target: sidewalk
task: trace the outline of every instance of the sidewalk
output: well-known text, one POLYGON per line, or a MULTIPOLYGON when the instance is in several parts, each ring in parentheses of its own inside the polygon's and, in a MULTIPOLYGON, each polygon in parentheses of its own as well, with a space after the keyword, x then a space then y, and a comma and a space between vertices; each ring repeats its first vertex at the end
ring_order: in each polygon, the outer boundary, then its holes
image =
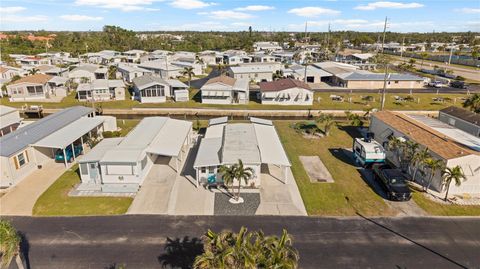
POLYGON ((31 216, 34 205, 43 192, 65 172, 65 167, 63 163, 55 163, 52 159, 52 161, 44 165, 42 169, 38 169, 25 178, 0 198, 0 215, 4 216, 5 215, 31 216))

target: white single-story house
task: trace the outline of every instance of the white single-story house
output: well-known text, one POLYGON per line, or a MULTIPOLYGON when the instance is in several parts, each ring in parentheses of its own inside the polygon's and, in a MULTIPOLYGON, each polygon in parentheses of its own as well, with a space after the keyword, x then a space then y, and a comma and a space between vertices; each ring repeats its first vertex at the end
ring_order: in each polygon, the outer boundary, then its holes
POLYGON ((50 82, 53 77, 48 75, 40 74, 36 74, 34 75, 26 76, 7 85, 7 92, 10 97, 10 101, 14 102, 37 101, 45 101, 54 97, 62 97, 66 96, 66 89, 62 87, 56 87, 54 82, 50 82))
POLYGON ((262 42, 255 42, 253 45, 253 47, 254 51, 258 52, 259 51, 267 51, 271 52, 276 51, 280 51, 283 49, 279 44, 278 42, 274 42, 270 41, 266 42, 264 41, 262 42))
POLYGON ((314 94, 309 85, 299 80, 288 78, 269 82, 262 82, 258 85, 260 86, 261 102, 263 104, 293 105, 313 105, 313 96, 314 94))
POLYGON ((211 104, 247 104, 249 100, 249 79, 237 79, 222 75, 209 79, 201 88, 201 99, 202 103, 211 104))
POLYGON ((152 71, 132 65, 123 64, 119 64, 117 68, 117 72, 119 72, 124 81, 131 83, 132 83, 134 78, 140 77, 144 75, 152 74, 152 71))
POLYGON ((179 164, 187 155, 192 139, 192 123, 188 121, 178 120, 165 117, 146 117, 124 138, 105 139, 79 160, 80 165, 81 185, 77 188, 80 190, 100 190, 104 192, 137 192, 150 170, 155 165, 156 158, 165 157, 170 158, 168 163, 174 162, 174 169, 180 174, 179 164))
POLYGON ((78 100, 83 101, 106 101, 121 100, 125 100, 125 94, 126 88, 125 83, 121 80, 97 79, 90 83, 83 83, 78 85, 77 90, 77 96, 78 100))
POLYGON ((18 109, 11 107, 0 105, 0 136, 3 136, 16 130, 19 126, 22 120, 19 113, 18 109))
POLYGON ((5 81, 9 81, 15 76, 22 76, 26 74, 28 72, 24 70, 23 69, 14 67, 6 66, 0 66, 0 79, 4 80, 5 81))
POLYGON ((82 64, 71 70, 68 74, 68 78, 71 79, 77 83, 80 83, 91 82, 97 79, 107 79, 108 77, 108 70, 106 67, 94 64, 82 64))
POLYGON ((450 106, 439 111, 438 119, 443 122, 462 130, 476 137, 480 137, 480 114, 478 113, 454 106, 450 106))
POLYGON ((99 136, 101 139, 101 133, 108 130, 103 125, 106 120, 111 122, 110 118, 115 118, 106 116, 99 117, 95 117, 93 109, 81 106, 74 106, 60 111, 27 125, 1 137, 0 138, 0 154, 1 168, 0 187, 5 188, 13 186, 37 169, 43 166, 51 164, 54 160, 56 155, 67 156, 72 157, 72 160, 63 159, 66 167, 70 166, 67 161, 75 161, 79 155, 66 154, 66 150, 72 152, 72 148, 82 148, 81 153, 87 146, 87 140, 91 136, 99 136))
POLYGON ((174 78, 181 76, 181 72, 183 71, 183 67, 177 66, 170 63, 168 63, 168 65, 166 60, 156 60, 152 61, 147 61, 137 65, 141 68, 149 70, 154 74, 160 77, 165 79, 174 78))
POLYGON ((202 60, 203 63, 207 65, 213 65, 217 64, 217 52, 209 50, 205 51, 199 52, 197 57, 202 60))
POLYGON ((333 75, 329 73, 312 65, 307 65, 306 67, 301 65, 293 65, 288 68, 282 69, 283 75, 288 77, 292 77, 299 80, 305 81, 308 83, 318 83, 330 80, 333 75), (306 80, 304 79, 306 74, 306 80))
POLYGON ((237 163, 241 159, 245 167, 251 167, 254 171, 253 176, 247 184, 241 183, 245 186, 257 186, 261 185, 261 166, 269 164, 279 166, 283 168, 284 175, 283 182, 287 183, 288 169, 291 165, 289 160, 282 145, 276 130, 271 121, 255 118, 251 118, 249 123, 227 123, 227 117, 211 119, 205 135, 201 140, 194 164, 196 172, 197 188, 200 183, 213 182, 222 182, 222 176, 218 169, 223 165, 232 165, 237 163))
POLYGON ((134 49, 123 52, 122 54, 127 62, 132 63, 137 63, 140 61, 140 57, 145 54, 147 54, 147 52, 143 50, 134 49))
POLYGON ((183 91, 188 90, 188 86, 182 82, 177 80, 171 79, 163 79, 157 76, 149 75, 138 77, 133 79, 134 91, 135 95, 135 99, 143 103, 162 103, 167 101, 167 97, 174 97, 176 91, 183 91))
MULTIPOLYGON (((369 131, 374 134, 374 139, 381 144, 387 151, 387 159, 398 167, 399 165, 396 151, 389 149, 388 144, 389 139, 393 137, 400 138, 406 141, 413 141, 419 144, 421 148, 427 148, 432 157, 443 162, 446 167, 451 167, 460 166, 466 178, 459 186, 451 184, 449 193, 454 194, 474 193, 476 194, 480 193, 480 151, 480 139, 477 138, 455 128, 430 118, 422 118, 397 112, 385 111, 373 113, 371 120, 369 131)), ((441 171, 437 171, 434 177, 430 188, 441 193, 447 190, 442 183, 441 171)), ((429 171, 424 176, 420 173, 416 173, 416 181, 424 186, 428 185, 429 171)), ((408 169, 408 173, 412 175, 414 169, 408 169)))
POLYGON ((270 66, 266 65, 258 65, 248 64, 250 65, 234 66, 230 66, 227 71, 228 75, 236 79, 245 79, 249 81, 259 82, 264 81, 272 81, 273 72, 270 66))
POLYGON ((30 68, 31 69, 37 69, 39 73, 40 73, 53 76, 61 76, 59 77, 65 76, 68 71, 68 69, 66 68, 62 68, 52 65, 42 65, 38 66, 30 68))

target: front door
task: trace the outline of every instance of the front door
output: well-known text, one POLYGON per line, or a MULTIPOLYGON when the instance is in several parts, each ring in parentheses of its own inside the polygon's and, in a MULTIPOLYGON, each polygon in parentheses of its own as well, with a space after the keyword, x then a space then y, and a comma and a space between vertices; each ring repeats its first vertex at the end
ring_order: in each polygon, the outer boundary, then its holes
POLYGON ((92 183, 98 183, 96 182, 98 175, 98 168, 96 163, 90 163, 89 166, 89 172, 90 178, 92 183))

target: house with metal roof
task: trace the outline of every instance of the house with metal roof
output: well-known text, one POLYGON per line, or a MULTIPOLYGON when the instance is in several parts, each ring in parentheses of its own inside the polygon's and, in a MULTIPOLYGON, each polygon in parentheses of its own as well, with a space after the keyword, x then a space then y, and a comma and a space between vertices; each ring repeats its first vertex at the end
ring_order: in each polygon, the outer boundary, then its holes
POLYGON ((158 158, 163 157, 169 158, 168 164, 173 163, 174 169, 179 173, 181 169, 180 164, 187 155, 192 139, 192 123, 188 121, 178 120, 165 117, 146 117, 124 138, 107 139, 98 144, 95 148, 80 159, 79 159, 81 179, 82 183, 78 188, 80 190, 100 190, 104 192, 136 192, 141 185, 158 158))
MULTIPOLYGON (((76 106, 67 108, 20 128, 10 133, 0 137, 0 152, 1 170, 0 187, 9 187, 16 184, 28 175, 37 169, 54 162, 55 158, 60 156, 61 162, 64 162, 67 168, 71 162, 77 160, 78 155, 72 153, 75 148, 81 152, 88 147, 88 140, 92 137, 101 137, 102 131, 112 131, 104 127, 104 121, 111 121, 108 116, 94 117, 93 109, 81 106, 76 106)), ((112 128, 116 129, 116 123, 112 128)))
MULTIPOLYGON (((480 152, 477 150, 480 144, 478 140, 466 134, 453 129, 440 122, 431 119, 409 115, 397 112, 381 111, 373 114, 371 120, 369 131, 374 134, 374 139, 381 144, 387 151, 386 157, 389 161, 397 166, 401 166, 398 161, 397 152, 388 148, 388 141, 393 137, 406 141, 413 141, 419 144, 421 149, 427 148, 433 159, 441 160, 446 167, 451 167, 460 166, 466 178, 459 187, 454 184, 450 186, 450 194, 480 193, 480 152)), ((441 172, 437 170, 430 186, 434 191, 443 192, 446 188, 442 183, 441 172)), ((420 185, 428 186, 429 171, 427 170, 425 174, 419 173, 416 174, 416 180, 420 185)), ((414 168, 406 170, 412 175, 414 168)))
POLYGON ((87 82, 91 82, 97 79, 107 79, 108 77, 108 70, 106 67, 94 64, 83 64, 79 65, 68 73, 68 78, 71 79, 77 83, 87 82))
POLYGON ((16 130, 20 124, 22 120, 19 113, 18 109, 11 107, 0 105, 0 136, 3 136, 11 132, 16 130))
POLYGON ((209 79, 201 88, 201 99, 202 103, 211 104, 247 104, 249 100, 249 79, 237 79, 223 75, 209 79))
POLYGON ((443 122, 450 125, 462 130, 476 137, 480 137, 480 114, 461 108, 452 106, 439 110, 438 119, 443 122))
POLYGON ((152 74, 152 71, 132 65, 120 63, 117 67, 117 72, 121 74, 121 76, 125 82, 127 82, 132 83, 134 78, 139 77, 145 75, 152 74))
POLYGON ((155 60, 143 62, 137 66, 139 66, 139 67, 150 71, 155 75, 160 77, 164 79, 175 78, 179 76, 181 76, 181 72, 183 69, 183 67, 177 66, 172 64, 165 59, 161 59, 159 60, 155 60))
POLYGON ((82 83, 78 85, 77 90, 77 97, 79 101, 104 101, 125 100, 126 84, 121 80, 97 79, 90 83, 82 83))
POLYGON ((62 87, 61 82, 60 85, 56 83, 52 76, 43 74, 35 74, 33 75, 27 76, 19 79, 13 82, 6 86, 7 90, 7 94, 10 96, 9 100, 13 102, 40 101, 59 101, 66 96, 67 92, 66 88, 62 87))
POLYGON ((227 71, 228 75, 236 79, 245 79, 249 81, 259 82, 264 81, 272 81, 272 77, 273 73, 272 69, 269 65, 259 64, 246 64, 248 65, 234 66, 230 66, 227 71))
POLYGON ((314 94, 309 85, 300 80, 289 78, 268 82, 260 82, 259 87, 260 85, 261 103, 264 104, 291 105, 313 105, 313 94, 314 94))
POLYGON ((196 174, 197 187, 202 183, 222 182, 222 175, 218 169, 223 165, 233 165, 241 159, 245 167, 249 167, 253 169, 253 176, 247 184, 241 183, 245 186, 261 186, 261 169, 262 165, 273 165, 280 166, 284 172, 283 179, 284 183, 287 183, 288 169, 291 165, 282 145, 276 130, 271 121, 250 117, 250 123, 228 123, 227 116, 210 120, 204 137, 200 140, 197 154, 194 163, 196 174))
POLYGON ((188 99, 188 85, 187 85, 180 81, 175 79, 164 79, 160 77, 152 75, 146 75, 132 79, 133 81, 134 98, 142 103, 163 103, 167 101, 167 98, 173 98, 177 99, 176 96, 180 96, 183 102, 186 94, 188 99))

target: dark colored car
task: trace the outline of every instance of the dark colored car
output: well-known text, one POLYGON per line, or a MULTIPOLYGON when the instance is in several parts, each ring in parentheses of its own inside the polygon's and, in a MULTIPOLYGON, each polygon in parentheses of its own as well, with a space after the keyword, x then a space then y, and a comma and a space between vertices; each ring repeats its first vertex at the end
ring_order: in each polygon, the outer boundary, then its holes
POLYGON ((462 89, 466 89, 467 87, 463 81, 452 81, 450 84, 451 87, 456 88, 462 89))
POLYGON ((385 164, 381 165, 373 165, 373 172, 374 178, 382 187, 385 190, 388 200, 399 201, 408 201, 411 197, 411 193, 409 188, 406 183, 407 179, 400 169, 395 169, 388 165, 385 164))

